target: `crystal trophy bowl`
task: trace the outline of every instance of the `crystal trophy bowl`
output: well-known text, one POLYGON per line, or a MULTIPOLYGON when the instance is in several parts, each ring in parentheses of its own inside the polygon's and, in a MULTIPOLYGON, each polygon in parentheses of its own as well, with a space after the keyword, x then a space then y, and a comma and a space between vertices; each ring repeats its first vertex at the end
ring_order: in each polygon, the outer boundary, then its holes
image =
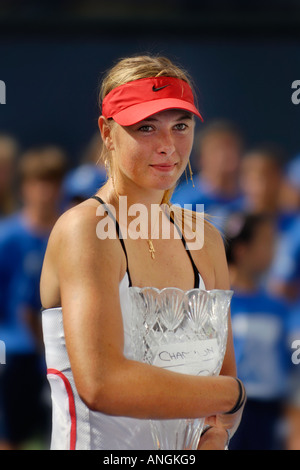
MULTIPOLYGON (((228 328, 228 313, 233 291, 227 290, 210 290, 194 289, 186 291, 176 288, 167 288, 163 289, 130 287, 129 291, 132 305, 131 330, 132 345, 135 360, 167 369, 174 372, 202 376, 215 376, 219 374, 222 366, 226 348, 228 328)), ((204 418, 191 419, 150 420, 152 435, 155 447, 162 450, 196 450, 204 423, 204 418)))

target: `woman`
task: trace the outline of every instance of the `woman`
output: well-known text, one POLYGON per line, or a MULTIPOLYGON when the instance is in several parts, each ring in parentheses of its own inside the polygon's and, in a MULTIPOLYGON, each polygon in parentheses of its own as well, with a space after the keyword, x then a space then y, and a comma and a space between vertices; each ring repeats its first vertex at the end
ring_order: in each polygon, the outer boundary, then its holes
MULTIPOLYGON (((186 290, 194 287, 227 289, 229 285, 225 255, 221 236, 205 223, 205 242, 203 248, 190 253, 179 238, 174 235, 169 239, 160 237, 152 241, 149 229, 142 238, 102 237, 97 228, 106 215, 96 216, 97 207, 114 208, 118 219, 122 214, 118 212, 122 197, 126 197, 128 209, 137 203, 146 208, 150 219, 151 207, 168 202, 176 183, 187 165, 193 142, 194 128, 194 115, 201 117, 194 104, 193 94, 186 73, 165 58, 142 56, 122 60, 109 71, 102 84, 101 96, 102 114, 99 119, 99 126, 106 153, 104 157, 109 170, 108 181, 92 198, 71 209, 62 216, 54 228, 50 238, 41 279, 41 298, 44 309, 43 324, 53 401, 53 421, 52 448, 75 448, 124 449, 153 448, 147 420, 152 419, 209 417, 210 426, 201 440, 199 448, 225 448, 229 431, 233 433, 240 419, 244 390, 234 377, 236 373, 230 325, 227 350, 221 377, 199 377, 179 374, 134 361, 130 347, 127 306, 129 286, 177 287, 186 290), (60 395, 65 393, 65 403, 69 405, 69 410, 64 409, 60 395)), ((114 228, 120 236, 118 222, 114 228)))

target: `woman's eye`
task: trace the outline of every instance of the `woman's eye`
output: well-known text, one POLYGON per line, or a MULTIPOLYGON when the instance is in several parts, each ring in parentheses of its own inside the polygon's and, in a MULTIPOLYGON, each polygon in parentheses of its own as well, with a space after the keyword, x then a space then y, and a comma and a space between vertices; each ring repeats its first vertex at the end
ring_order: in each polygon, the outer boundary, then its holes
POLYGON ((188 126, 184 123, 180 123, 176 125, 175 128, 176 130, 180 130, 181 131, 187 129, 188 126))
POLYGON ((152 126, 148 125, 144 125, 140 127, 139 128, 138 130, 142 132, 149 132, 153 130, 152 126))

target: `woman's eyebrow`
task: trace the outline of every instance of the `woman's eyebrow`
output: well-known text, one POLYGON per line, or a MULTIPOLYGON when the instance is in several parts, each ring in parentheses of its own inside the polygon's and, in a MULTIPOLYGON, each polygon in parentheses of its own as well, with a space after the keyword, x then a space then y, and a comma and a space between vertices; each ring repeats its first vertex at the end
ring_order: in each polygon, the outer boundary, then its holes
POLYGON ((188 113, 185 113, 181 115, 181 117, 180 115, 178 119, 175 120, 178 121, 179 121, 183 119, 192 119, 192 114, 188 113))
MULTIPOLYGON (((174 120, 179 121, 185 119, 192 119, 192 114, 190 113, 184 113, 181 115, 176 119, 174 120)), ((158 121, 158 119, 150 116, 151 117, 146 118, 140 122, 154 122, 158 121)))

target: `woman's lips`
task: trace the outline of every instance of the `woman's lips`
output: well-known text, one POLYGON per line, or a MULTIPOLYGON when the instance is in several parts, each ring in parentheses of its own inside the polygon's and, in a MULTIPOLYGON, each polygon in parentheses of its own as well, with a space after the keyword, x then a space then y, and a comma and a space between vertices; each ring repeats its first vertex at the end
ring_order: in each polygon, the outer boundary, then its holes
POLYGON ((174 164, 154 164, 150 165, 151 167, 160 171, 166 172, 170 171, 174 169, 176 165, 176 163, 172 163, 174 164))

